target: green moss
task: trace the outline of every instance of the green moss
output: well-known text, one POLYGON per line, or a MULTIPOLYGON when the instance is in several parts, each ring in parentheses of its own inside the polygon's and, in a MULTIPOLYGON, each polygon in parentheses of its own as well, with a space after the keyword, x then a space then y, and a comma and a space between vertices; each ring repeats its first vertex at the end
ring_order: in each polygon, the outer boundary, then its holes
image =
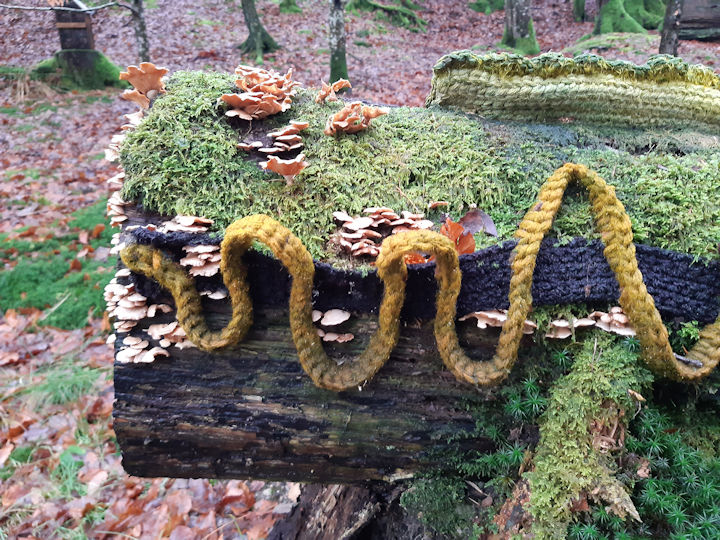
POLYGON ((666 9, 665 3, 661 0, 624 0, 624 7, 626 12, 645 29, 652 30, 657 29, 663 21, 666 9))
POLYGON ((504 32, 503 37, 500 43, 500 47, 505 47, 520 55, 527 56, 532 56, 540 53, 540 49, 535 34, 532 19, 528 23, 528 35, 525 37, 517 39, 512 39, 506 28, 504 32))
POLYGON ((654 404, 642 409, 630 424, 630 434, 626 440, 629 467, 625 474, 633 491, 632 497, 642 518, 642 523, 633 522, 619 523, 595 509, 591 514, 580 516, 580 522, 570 529, 570 538, 587 538, 578 533, 589 527, 597 531, 597 538, 609 536, 628 538, 707 539, 720 537, 720 515, 716 502, 720 496, 720 426, 717 405, 703 410, 684 408, 663 409, 654 404), (651 477, 637 479, 635 473, 640 459, 648 460, 651 477))
POLYGON ((69 90, 80 89, 84 90, 104 88, 108 86, 125 88, 129 86, 126 82, 119 79, 121 68, 114 64, 100 51, 92 50, 62 50, 55 53, 53 57, 42 61, 35 66, 30 73, 32 77, 53 82, 57 78, 57 83, 61 88, 69 90))
POLYGON ((414 12, 421 8, 410 0, 396 0, 392 3, 387 3, 377 2, 373 0, 351 0, 346 4, 346 9, 351 12, 368 11, 377 13, 378 19, 387 21, 396 26, 403 27, 413 31, 425 31, 427 22, 414 12))
POLYGON ((531 486, 531 510, 534 518, 533 531, 537 538, 563 538, 571 518, 570 506, 573 500, 597 490, 596 497, 618 509, 628 510, 629 497, 620 483, 613 477, 614 463, 609 454, 602 454, 593 447, 590 426, 592 420, 612 421, 613 408, 606 404, 630 410, 633 406, 627 390, 641 392, 653 381, 650 373, 639 366, 637 356, 615 338, 596 332, 595 339, 587 339, 577 355, 570 373, 554 384, 546 413, 540 423, 541 438, 534 457, 535 470, 528 474, 531 486))
POLYGON ((473 510, 467 503, 465 495, 465 483, 461 480, 450 478, 435 478, 431 479, 422 479, 414 483, 411 488, 403 492, 401 499, 401 504, 408 512, 418 515, 423 524, 444 537, 457 538, 468 538, 467 534, 468 526, 474 514, 473 510))
POLYGON ((104 215, 105 201, 101 201, 95 205, 75 213, 69 224, 74 232, 42 242, 0 239, 0 257, 10 262, 11 268, 0 272, 0 310, 29 307, 49 310, 39 323, 67 329, 85 326, 90 310, 98 317, 104 310, 103 289, 114 273, 114 256, 105 261, 94 261, 91 254, 81 261, 82 267, 80 271, 71 271, 70 263, 76 257, 78 248, 72 245, 78 240, 78 230, 91 231, 97 223, 106 223, 106 229, 99 237, 90 241, 90 247, 95 249, 109 245, 111 236, 108 224, 104 215))
MULTIPOLYGON (((643 0, 610 0, 603 5, 598 15, 593 33, 600 34, 614 32, 626 32, 647 33, 641 24, 626 11, 626 4, 633 3, 642 5, 643 0)), ((639 11, 640 7, 636 5, 632 8, 637 14, 639 11)))
POLYGON ((473 10, 482 13, 488 14, 492 13, 496 11, 503 10, 505 5, 504 0, 475 0, 468 5, 473 10))
MULTIPOLYGON (((181 71, 168 80, 168 93, 157 100, 145 121, 127 138, 120 155, 127 174, 123 197, 141 203, 147 210, 169 215, 188 213, 216 219, 215 230, 221 230, 237 218, 257 213, 272 215, 298 235, 314 256, 347 265, 326 249, 326 241, 335 228, 331 213, 339 209, 357 215, 367 206, 386 205, 401 210, 424 211, 430 201, 450 200, 450 214, 457 219, 474 203, 489 214, 495 222, 500 237, 476 236, 480 247, 510 239, 524 213, 532 206, 542 182, 566 161, 576 161, 598 171, 616 190, 632 219, 637 241, 702 256, 717 256, 716 244, 720 234, 720 207, 713 198, 720 188, 720 145, 716 138, 691 132, 595 128, 578 125, 548 126, 502 125, 438 108, 392 108, 389 114, 374 120, 371 129, 356 135, 329 137, 322 134, 326 118, 342 105, 313 103, 311 92, 302 92, 289 112, 253 125, 267 132, 296 118, 311 122, 303 135, 308 166, 289 187, 278 175, 266 173, 235 148, 237 140, 246 136, 231 125, 216 106, 218 96, 233 89, 233 76, 181 71)), ((562 240, 580 235, 596 239, 585 193, 572 187, 559 214, 553 233, 562 240)), ((439 220, 439 212, 428 216, 439 220)))

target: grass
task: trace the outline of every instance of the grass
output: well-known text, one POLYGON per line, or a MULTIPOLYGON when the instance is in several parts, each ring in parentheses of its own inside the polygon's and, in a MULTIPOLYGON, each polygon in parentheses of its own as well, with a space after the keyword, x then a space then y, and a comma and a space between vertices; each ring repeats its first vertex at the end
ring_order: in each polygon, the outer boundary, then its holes
MULTIPOLYGON (((616 190, 631 217, 637 241, 700 256, 718 257, 716 246, 720 233, 720 208, 712 195, 720 190, 720 144, 716 138, 686 131, 614 129, 577 125, 533 126, 484 122, 475 117, 440 109, 394 108, 387 115, 374 120, 371 129, 352 136, 327 137, 322 132, 326 119, 340 104, 315 104, 310 92, 301 92, 291 110, 265 121, 267 132, 296 118, 310 121, 310 128, 303 132, 306 159, 310 164, 289 187, 275 174, 265 173, 234 147, 244 136, 237 124, 230 124, 216 104, 219 95, 234 90, 232 75, 179 71, 168 81, 168 93, 157 100, 146 121, 128 137, 120 155, 127 174, 124 197, 142 204, 148 210, 170 215, 187 213, 211 217, 220 231, 238 217, 265 212, 289 227, 302 240, 314 257, 332 261, 333 253, 326 248, 326 241, 335 228, 331 214, 338 209, 357 215, 367 206, 387 205, 397 210, 424 211, 430 201, 451 200, 450 214, 457 219, 474 204, 491 215, 500 237, 477 236, 480 247, 511 238, 521 217, 533 205, 541 183, 567 160, 582 163, 599 172, 616 190)), ((562 240, 577 236, 596 238, 585 194, 570 188, 555 224, 554 234, 562 240)), ((428 217, 438 220, 439 212, 428 217)))
POLYGON ((78 241, 80 231, 92 231, 96 224, 105 224, 105 229, 98 238, 89 240, 89 246, 94 249, 110 245, 111 234, 105 215, 105 200, 90 207, 75 212, 69 223, 70 233, 37 241, 18 239, 9 240, 7 236, 0 236, 0 260, 5 260, 9 269, 0 272, 0 310, 34 307, 49 310, 40 323, 65 329, 80 328, 86 324, 88 313, 92 311, 98 317, 104 310, 103 289, 114 273, 115 258, 111 257, 104 261, 94 261, 91 254, 80 262, 82 268, 78 271, 71 268, 71 263, 83 247, 78 241))

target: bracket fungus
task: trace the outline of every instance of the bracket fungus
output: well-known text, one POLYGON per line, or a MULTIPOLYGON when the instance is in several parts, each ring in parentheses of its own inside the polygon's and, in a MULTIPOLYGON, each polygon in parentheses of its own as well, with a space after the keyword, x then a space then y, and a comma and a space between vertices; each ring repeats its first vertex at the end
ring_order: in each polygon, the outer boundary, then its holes
POLYGON ((169 72, 166 68, 158 68, 153 64, 148 62, 144 62, 137 66, 132 65, 127 68, 127 71, 120 73, 119 78, 127 81, 133 86, 133 90, 127 90, 120 96, 124 99, 135 102, 143 109, 149 108, 151 101, 160 94, 166 92, 164 84, 162 80, 163 76, 169 72))
POLYGON ((338 100, 336 93, 343 89, 352 87, 349 81, 345 79, 339 79, 331 85, 326 84, 325 82, 321 81, 322 86, 315 99, 315 103, 322 103, 326 101, 333 102, 338 100))
POLYGON ((223 95, 219 98, 231 107, 225 114, 230 117, 238 117, 245 120, 261 119, 274 114, 287 111, 290 107, 299 83, 292 80, 292 68, 284 76, 272 71, 241 65, 236 68, 235 72, 239 77, 236 81, 236 86, 243 92, 223 95))
POLYGON ((272 171, 282 175, 285 179, 288 185, 292 185, 294 178, 309 164, 304 159, 304 154, 299 154, 296 158, 287 160, 280 159, 274 156, 270 156, 268 161, 260 163, 260 165, 263 169, 272 171))
POLYGON ((345 106, 339 111, 328 118, 324 132, 327 135, 333 136, 339 133, 352 134, 367 129, 370 125, 370 120, 389 113, 388 109, 364 105, 362 102, 353 102, 345 106))

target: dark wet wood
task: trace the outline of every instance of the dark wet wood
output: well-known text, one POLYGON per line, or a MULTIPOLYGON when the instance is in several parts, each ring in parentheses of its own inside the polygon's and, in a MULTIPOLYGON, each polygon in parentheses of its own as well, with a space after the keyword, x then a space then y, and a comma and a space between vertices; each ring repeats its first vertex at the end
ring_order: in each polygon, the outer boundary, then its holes
MULTIPOLYGON (((381 480, 390 481, 411 477, 418 471, 438 466, 449 439, 474 430, 476 422, 466 410, 467 402, 494 398, 493 391, 461 383, 443 367, 436 350, 430 322, 406 325, 392 357, 373 380, 362 388, 337 394, 315 387, 299 365, 284 310, 269 310, 255 314, 255 323, 247 339, 240 346, 212 355, 197 349, 170 349, 171 359, 158 359, 152 364, 116 364, 114 426, 123 455, 123 464, 129 473, 140 476, 250 478, 326 483, 358 483, 381 480)), ((335 360, 349 362, 363 349, 377 324, 372 315, 355 316, 341 328, 358 336, 348 344, 326 344, 326 350, 335 360)), ((490 359, 496 343, 497 332, 480 332, 469 324, 463 332, 474 356, 490 359)), ((452 443, 462 452, 492 450, 492 441, 481 438, 461 437, 452 443)), ((225 325, 230 313, 226 302, 209 302, 207 307, 212 326, 225 325)), ((152 323, 174 320, 174 313, 141 322, 133 333, 148 339, 140 330, 152 323)))

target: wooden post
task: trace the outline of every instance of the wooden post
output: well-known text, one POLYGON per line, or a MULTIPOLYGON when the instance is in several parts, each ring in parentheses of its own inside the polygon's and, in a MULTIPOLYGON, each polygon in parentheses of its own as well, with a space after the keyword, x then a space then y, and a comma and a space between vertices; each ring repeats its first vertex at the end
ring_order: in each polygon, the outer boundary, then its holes
MULTIPOLYGON (((61 49, 94 49, 94 38, 92 28, 91 16, 87 13, 64 11, 55 11, 56 20, 56 24, 60 37, 61 49)), ((81 9, 87 9, 87 6, 79 0, 66 0, 62 7, 81 9)))

